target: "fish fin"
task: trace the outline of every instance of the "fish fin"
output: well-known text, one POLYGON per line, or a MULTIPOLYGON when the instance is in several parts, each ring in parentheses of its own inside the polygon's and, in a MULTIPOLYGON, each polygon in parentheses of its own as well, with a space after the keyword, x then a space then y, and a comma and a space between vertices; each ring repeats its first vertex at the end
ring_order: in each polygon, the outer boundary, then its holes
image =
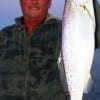
POLYGON ((89 75, 89 78, 87 84, 84 89, 84 93, 87 94, 92 90, 93 81, 91 77, 91 75, 89 75))
POLYGON ((65 72, 64 65, 61 53, 58 60, 58 66, 60 79, 61 80, 61 84, 65 94, 68 95, 69 95, 68 90, 68 88, 66 76, 65 72))

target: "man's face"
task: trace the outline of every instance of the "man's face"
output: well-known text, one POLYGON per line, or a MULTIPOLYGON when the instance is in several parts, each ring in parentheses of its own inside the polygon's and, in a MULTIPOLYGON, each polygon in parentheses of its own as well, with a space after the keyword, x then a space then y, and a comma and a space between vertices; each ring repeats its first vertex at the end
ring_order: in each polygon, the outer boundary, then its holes
POLYGON ((38 18, 45 17, 47 15, 49 7, 51 6, 51 0, 20 0, 21 8, 22 6, 23 15, 30 18, 38 18))

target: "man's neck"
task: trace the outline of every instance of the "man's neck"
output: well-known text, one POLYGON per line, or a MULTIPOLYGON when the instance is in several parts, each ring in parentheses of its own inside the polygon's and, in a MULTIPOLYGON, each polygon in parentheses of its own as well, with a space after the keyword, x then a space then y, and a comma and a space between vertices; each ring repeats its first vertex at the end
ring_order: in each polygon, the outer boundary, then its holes
POLYGON ((45 19, 40 20, 38 19, 33 20, 35 19, 28 19, 24 18, 24 20, 23 24, 25 25, 27 34, 29 37, 32 33, 32 32, 35 28, 41 24, 43 24, 43 23, 45 19))

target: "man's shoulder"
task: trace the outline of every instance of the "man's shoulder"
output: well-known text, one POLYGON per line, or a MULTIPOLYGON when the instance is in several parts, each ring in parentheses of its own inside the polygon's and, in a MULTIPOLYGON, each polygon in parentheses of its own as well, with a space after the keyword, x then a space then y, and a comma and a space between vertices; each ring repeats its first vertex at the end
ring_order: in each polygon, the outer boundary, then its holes
POLYGON ((0 32, 0 37, 8 37, 12 35, 15 28, 15 24, 12 25, 8 26, 7 26, 1 29, 0 32))
POLYGON ((61 29, 62 29, 62 23, 61 23, 61 20, 55 17, 52 17, 50 18, 46 21, 45 25, 44 25, 46 28, 45 29, 49 30, 50 32, 53 31, 53 33, 58 33, 61 32, 61 29), (50 31, 50 30, 52 30, 50 31))
POLYGON ((49 22, 52 24, 59 26, 61 26, 61 20, 59 19, 53 18, 48 21, 49 22))
POLYGON ((0 31, 7 33, 11 32, 15 27, 15 24, 12 24, 14 25, 7 26, 1 29, 0 31))
MULTIPOLYGON (((14 25, 9 26, 5 27, 0 30, 0 46, 5 44, 6 44, 6 41, 10 38, 11 38, 13 33, 14 25)), ((4 46, 2 46, 2 47, 3 47, 4 46)))
POLYGON ((45 21, 46 22, 50 24, 54 24, 59 25, 60 24, 61 26, 61 19, 56 16, 52 15, 53 14, 48 14, 48 15, 45 21))

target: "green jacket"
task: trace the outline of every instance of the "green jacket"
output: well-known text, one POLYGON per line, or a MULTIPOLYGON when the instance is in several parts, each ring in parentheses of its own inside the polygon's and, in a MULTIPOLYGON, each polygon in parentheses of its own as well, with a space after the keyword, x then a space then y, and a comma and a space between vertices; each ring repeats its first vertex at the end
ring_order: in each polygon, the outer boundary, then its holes
POLYGON ((44 24, 37 27, 33 30, 32 35, 28 37, 26 34, 25 27, 21 25, 20 20, 21 19, 17 17, 16 24, 12 25, 1 30, 0 35, 0 100, 65 100, 65 96, 63 92, 59 76, 58 66, 57 65, 57 61, 59 54, 61 42, 61 21, 58 20, 54 18, 50 18, 46 20, 44 24))

